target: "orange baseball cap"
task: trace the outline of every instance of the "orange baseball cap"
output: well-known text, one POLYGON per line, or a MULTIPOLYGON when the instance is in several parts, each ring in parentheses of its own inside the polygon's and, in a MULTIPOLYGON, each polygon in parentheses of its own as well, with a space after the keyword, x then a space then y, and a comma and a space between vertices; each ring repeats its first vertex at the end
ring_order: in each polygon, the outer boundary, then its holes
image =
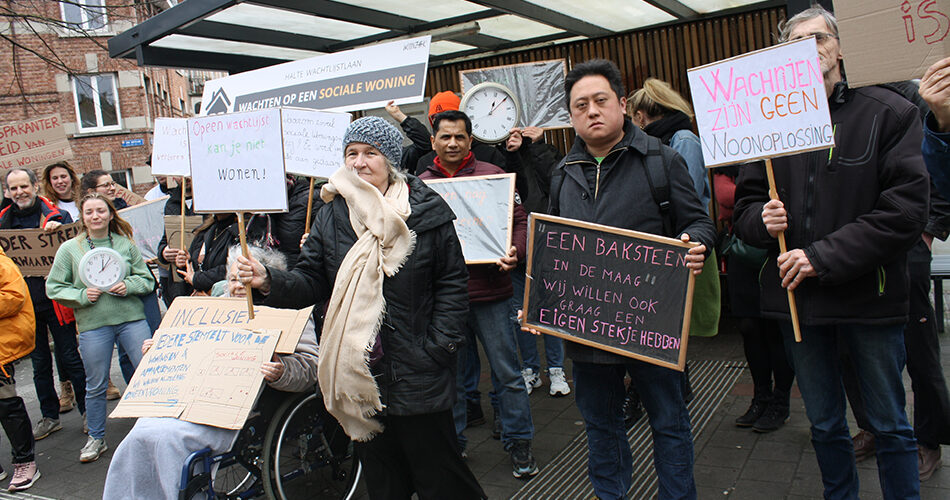
POLYGON ((450 91, 444 91, 436 94, 430 100, 430 106, 428 115, 430 118, 436 114, 446 111, 453 110, 459 110, 460 104, 460 98, 454 93, 450 91))

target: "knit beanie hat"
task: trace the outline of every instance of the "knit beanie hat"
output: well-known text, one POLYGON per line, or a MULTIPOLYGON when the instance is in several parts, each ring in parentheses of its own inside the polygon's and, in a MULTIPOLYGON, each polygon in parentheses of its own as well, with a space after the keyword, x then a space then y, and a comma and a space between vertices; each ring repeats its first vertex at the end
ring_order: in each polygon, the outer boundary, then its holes
POLYGON ((401 133, 392 125, 384 119, 376 116, 368 116, 356 120, 349 125, 344 135, 343 142, 344 152, 348 145, 355 142, 369 144, 377 149, 396 167, 400 166, 403 138, 401 133))
POLYGON ((444 91, 438 93, 431 98, 428 116, 431 120, 434 115, 444 111, 455 110, 459 110, 460 104, 460 98, 454 93, 450 91, 444 91))

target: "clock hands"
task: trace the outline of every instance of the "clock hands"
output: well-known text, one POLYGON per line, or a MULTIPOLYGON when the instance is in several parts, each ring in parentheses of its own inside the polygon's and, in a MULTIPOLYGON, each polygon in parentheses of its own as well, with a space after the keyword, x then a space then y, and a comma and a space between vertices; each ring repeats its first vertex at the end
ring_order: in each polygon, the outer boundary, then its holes
POLYGON ((510 96, 504 96, 506 97, 496 104, 493 103, 492 109, 490 110, 488 114, 491 115, 495 110, 499 106, 505 102, 508 98, 510 96))

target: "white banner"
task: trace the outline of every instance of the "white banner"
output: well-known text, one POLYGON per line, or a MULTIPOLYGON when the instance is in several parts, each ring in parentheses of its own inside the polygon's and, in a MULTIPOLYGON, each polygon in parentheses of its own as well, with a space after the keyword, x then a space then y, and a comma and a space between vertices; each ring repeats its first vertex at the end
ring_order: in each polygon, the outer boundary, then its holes
POLYGON ((329 113, 308 109, 286 108, 281 110, 285 169, 287 173, 313 177, 328 177, 343 164, 343 137, 351 119, 348 113, 329 113))
POLYGON ((764 49, 688 70, 689 83, 706 167, 714 167, 832 147, 834 143, 833 131, 820 63, 814 38, 810 37, 764 49))

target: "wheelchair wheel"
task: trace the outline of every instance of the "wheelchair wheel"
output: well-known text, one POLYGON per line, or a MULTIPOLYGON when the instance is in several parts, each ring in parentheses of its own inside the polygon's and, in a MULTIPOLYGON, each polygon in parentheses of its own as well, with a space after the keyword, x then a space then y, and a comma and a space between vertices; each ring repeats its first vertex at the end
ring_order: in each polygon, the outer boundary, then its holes
POLYGON ((216 498, 233 498, 249 489, 255 480, 255 475, 239 462, 236 461, 229 464, 221 463, 212 481, 212 485, 216 498))
POLYGON ((285 401, 274 415, 265 437, 262 470, 265 492, 269 498, 282 500, 303 499, 351 499, 355 494, 361 471, 361 465, 354 455, 352 443, 335 420, 326 412, 321 398, 315 392, 285 401))

